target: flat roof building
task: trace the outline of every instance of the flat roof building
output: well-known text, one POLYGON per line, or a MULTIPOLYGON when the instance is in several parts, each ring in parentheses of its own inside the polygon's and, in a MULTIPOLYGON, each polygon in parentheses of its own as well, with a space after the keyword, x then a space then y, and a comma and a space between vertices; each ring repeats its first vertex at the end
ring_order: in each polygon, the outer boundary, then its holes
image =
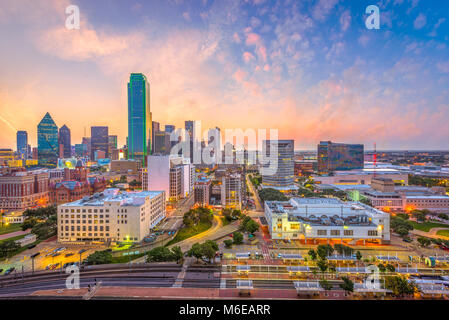
POLYGON ((268 229, 272 239, 280 239, 302 240, 306 243, 311 239, 314 241, 320 241, 346 242, 352 244, 359 242, 365 243, 367 241, 383 243, 390 241, 390 218, 389 214, 358 202, 344 202, 338 199, 330 198, 293 198, 288 201, 265 201, 265 214, 268 224, 268 229))
POLYGON ((150 233, 150 229, 166 217, 165 204, 165 195, 163 191, 119 192, 119 189, 113 188, 76 201, 64 204, 58 206, 58 242, 87 242, 94 241, 111 242, 120 241, 139 242, 150 233))

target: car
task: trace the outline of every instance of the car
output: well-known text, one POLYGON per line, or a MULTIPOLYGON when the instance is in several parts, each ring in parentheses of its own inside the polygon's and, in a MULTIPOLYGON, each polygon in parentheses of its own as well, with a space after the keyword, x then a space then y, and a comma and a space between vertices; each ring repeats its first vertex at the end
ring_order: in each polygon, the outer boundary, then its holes
POLYGON ((0 268, 0 275, 3 271, 4 270, 0 268))
POLYGON ((8 275, 9 274, 15 270, 15 267, 10 267, 12 268, 7 269, 4 274, 4 275, 8 275))
POLYGON ((412 239, 408 238, 403 238, 403 241, 408 243, 412 243, 414 241, 412 239))
POLYGON ((74 255, 74 253, 69 253, 65 254, 65 257, 69 257, 74 255))
POLYGON ((50 270, 52 266, 52 264, 50 264, 46 266, 45 269, 46 270, 50 270))
POLYGON ((54 257, 56 257, 60 255, 60 253, 55 253, 51 256, 54 257))

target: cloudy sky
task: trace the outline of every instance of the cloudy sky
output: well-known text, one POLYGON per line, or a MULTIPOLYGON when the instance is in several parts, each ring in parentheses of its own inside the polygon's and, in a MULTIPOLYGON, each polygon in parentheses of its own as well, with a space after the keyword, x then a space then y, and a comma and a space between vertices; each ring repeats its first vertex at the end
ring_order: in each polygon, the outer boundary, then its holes
POLYGON ((448 149, 449 124, 449 1, 431 0, 397 0, 369 1, 317 0, 290 1, 248 0, 241 1, 215 0, 116 1, 110 0, 0 0, 0 147, 15 147, 16 130, 28 130, 30 145, 36 146, 36 125, 48 110, 59 127, 66 124, 72 131, 72 144, 80 143, 85 129, 89 136, 90 125, 109 125, 110 134, 118 134, 120 144, 124 144, 127 133, 127 111, 126 84, 131 72, 142 72, 149 78, 151 89, 151 109, 154 121, 183 127, 184 120, 202 120, 202 127, 239 128, 278 128, 280 138, 294 138, 296 149, 313 149, 320 140, 364 143, 369 150, 375 141, 379 149, 448 149), (369 30, 365 27, 366 7, 374 3, 380 7, 380 30, 369 30), (65 29, 66 7, 71 4, 79 6, 81 19, 80 30, 65 29))

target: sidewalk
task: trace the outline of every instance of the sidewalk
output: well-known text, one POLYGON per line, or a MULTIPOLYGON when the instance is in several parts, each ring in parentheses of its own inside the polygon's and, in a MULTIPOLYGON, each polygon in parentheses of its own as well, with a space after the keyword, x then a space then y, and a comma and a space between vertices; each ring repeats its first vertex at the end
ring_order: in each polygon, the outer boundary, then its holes
POLYGON ((10 238, 19 236, 24 235, 31 233, 31 229, 28 229, 24 231, 18 231, 5 234, 1 235, 0 236, 0 240, 10 239, 8 238, 10 238))

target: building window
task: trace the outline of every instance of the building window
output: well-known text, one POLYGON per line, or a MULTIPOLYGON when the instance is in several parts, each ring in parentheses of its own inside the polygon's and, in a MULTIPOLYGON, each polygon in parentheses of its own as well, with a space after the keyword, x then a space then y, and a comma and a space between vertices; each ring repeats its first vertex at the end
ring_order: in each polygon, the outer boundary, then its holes
POLYGON ((339 236, 340 234, 340 230, 331 230, 331 235, 334 236, 339 236))
POLYGON ((327 234, 327 230, 317 230, 317 235, 320 236, 326 236, 327 234))
POLYGON ((368 230, 368 236, 378 236, 378 234, 377 230, 368 230))
POLYGON ((353 236, 353 230, 344 230, 344 235, 347 236, 353 236))

